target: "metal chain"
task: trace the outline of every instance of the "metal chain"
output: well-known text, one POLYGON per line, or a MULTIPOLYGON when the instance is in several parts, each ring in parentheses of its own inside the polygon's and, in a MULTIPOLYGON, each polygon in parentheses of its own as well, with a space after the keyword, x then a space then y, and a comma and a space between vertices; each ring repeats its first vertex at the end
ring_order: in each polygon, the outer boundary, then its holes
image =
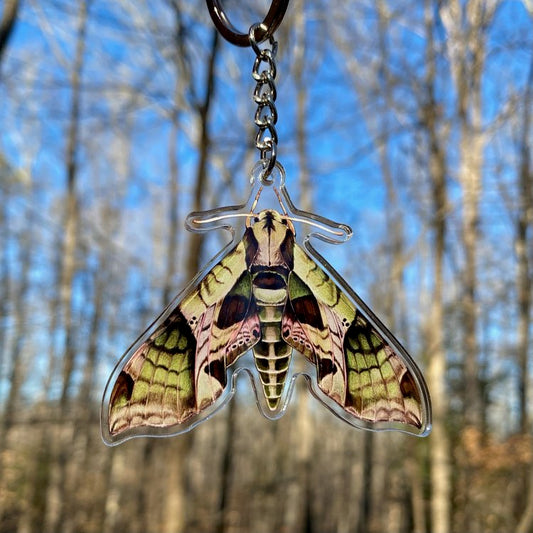
POLYGON ((263 24, 255 24, 250 28, 249 35, 250 44, 256 55, 252 71, 252 76, 257 83, 252 97, 257 106, 254 121, 259 128, 255 140, 255 145, 260 153, 260 158, 264 169, 261 177, 263 181, 267 180, 276 165, 278 136, 275 126, 278 116, 275 102, 277 95, 275 81, 277 71, 275 60, 278 44, 272 35, 265 41, 265 45, 261 48, 255 37, 257 29, 264 31, 263 24))

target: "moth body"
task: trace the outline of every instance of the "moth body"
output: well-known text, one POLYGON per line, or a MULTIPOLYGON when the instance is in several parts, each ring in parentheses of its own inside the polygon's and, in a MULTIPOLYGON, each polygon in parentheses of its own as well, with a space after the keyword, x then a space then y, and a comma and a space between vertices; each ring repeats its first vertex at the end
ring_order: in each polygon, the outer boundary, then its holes
POLYGON ((292 261, 293 234, 278 213, 271 210, 261 212, 256 218, 251 230, 250 238, 253 243, 255 252, 249 266, 252 278, 252 293, 258 315, 260 326, 260 340, 252 349, 256 368, 257 368, 269 409, 274 411, 278 408, 291 361, 292 349, 282 338, 281 332, 282 320, 288 297, 288 289, 287 282, 292 261))

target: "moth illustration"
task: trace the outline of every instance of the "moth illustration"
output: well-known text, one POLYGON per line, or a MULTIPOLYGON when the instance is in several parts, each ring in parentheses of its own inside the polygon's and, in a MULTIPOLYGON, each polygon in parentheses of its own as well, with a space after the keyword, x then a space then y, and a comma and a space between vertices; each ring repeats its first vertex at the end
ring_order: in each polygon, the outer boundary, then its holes
POLYGON ((272 209, 266 209, 256 214, 249 214, 243 237, 224 257, 179 300, 173 303, 119 365, 109 383, 103 410, 103 431, 105 441, 111 443, 140 434, 164 435, 178 433, 215 410, 231 387, 227 372, 250 349, 267 410, 274 414, 281 410, 290 372, 293 349, 303 355, 315 370, 312 392, 334 412, 353 425, 368 428, 399 429, 419 435, 428 434, 430 426, 429 395, 422 375, 407 353, 362 301, 346 287, 341 289, 326 272, 295 240, 295 230, 290 217, 272 209))

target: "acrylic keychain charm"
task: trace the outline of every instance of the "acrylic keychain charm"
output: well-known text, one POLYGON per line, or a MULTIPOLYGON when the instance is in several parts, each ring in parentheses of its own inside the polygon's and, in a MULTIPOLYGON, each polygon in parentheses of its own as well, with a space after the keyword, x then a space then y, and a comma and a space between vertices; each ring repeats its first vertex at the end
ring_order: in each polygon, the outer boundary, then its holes
POLYGON ((375 315, 313 247, 310 241, 313 237, 332 244, 344 243, 352 234, 350 227, 295 208, 285 186, 285 171, 277 160, 275 61, 277 43, 272 36, 287 8, 288 0, 275 0, 264 22, 251 27, 248 36, 235 31, 217 0, 207 0, 214 23, 225 38, 240 46, 251 45, 256 55, 252 73, 257 84, 253 96, 258 108, 254 120, 259 129, 255 141, 261 157, 251 172, 251 195, 245 204, 189 214, 186 223, 188 230, 198 232, 225 229, 231 232, 234 239, 218 253, 129 349, 113 371, 104 393, 101 418, 103 439, 109 446, 137 436, 169 436, 186 432, 215 413, 232 398, 240 374, 250 377, 260 412, 273 420, 284 414, 296 379, 301 375, 307 380, 311 393, 341 419, 360 429, 394 429, 420 436, 428 435, 432 425, 429 394, 422 374, 407 352, 375 315), (301 357, 305 368, 299 373, 293 372, 292 358, 301 357), (244 234, 238 236, 232 225, 244 220, 244 234))

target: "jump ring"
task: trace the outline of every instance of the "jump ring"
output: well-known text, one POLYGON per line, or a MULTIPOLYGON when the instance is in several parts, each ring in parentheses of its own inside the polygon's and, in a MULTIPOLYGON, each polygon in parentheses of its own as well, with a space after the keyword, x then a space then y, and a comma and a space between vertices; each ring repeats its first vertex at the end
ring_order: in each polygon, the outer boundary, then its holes
MULTIPOLYGON (((209 12, 214 24, 222 36, 231 43, 238 46, 245 47, 251 46, 248 33, 240 33, 231 23, 221 4, 221 0, 206 0, 207 5, 209 12)), ((258 43, 262 42, 271 36, 279 26, 282 21, 288 6, 289 0, 272 0, 271 7, 257 31, 256 39, 258 43)))

